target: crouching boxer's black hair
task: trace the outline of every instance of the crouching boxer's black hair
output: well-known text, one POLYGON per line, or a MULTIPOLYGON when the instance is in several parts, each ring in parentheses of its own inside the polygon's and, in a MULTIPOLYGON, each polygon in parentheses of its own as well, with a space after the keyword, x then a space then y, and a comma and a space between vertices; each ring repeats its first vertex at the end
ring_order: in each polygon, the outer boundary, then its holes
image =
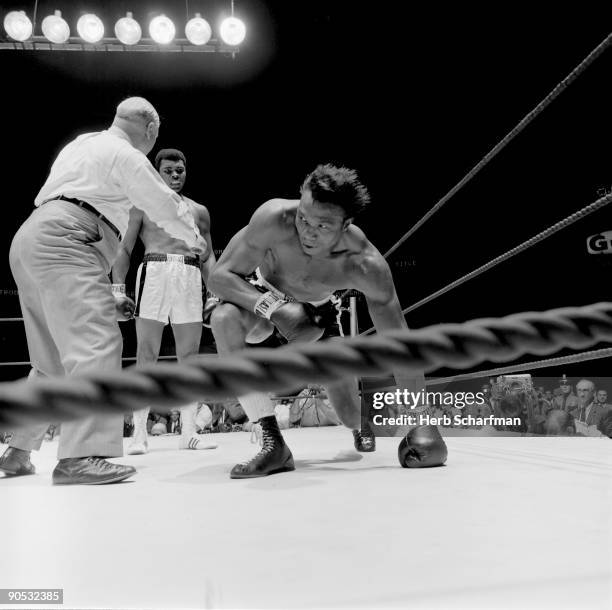
POLYGON ((176 149, 169 148, 167 149, 161 149, 157 154, 155 158, 154 164, 155 168, 159 171, 160 165, 162 160, 178 161, 182 161, 186 167, 186 159, 184 154, 180 150, 176 149))
POLYGON ((330 164, 318 165, 315 170, 307 176, 302 185, 301 192, 306 189, 310 191, 315 202, 337 205, 345 211, 347 218, 351 218, 363 211, 370 201, 370 196, 367 189, 360 181, 356 171, 345 167, 338 167, 330 164))

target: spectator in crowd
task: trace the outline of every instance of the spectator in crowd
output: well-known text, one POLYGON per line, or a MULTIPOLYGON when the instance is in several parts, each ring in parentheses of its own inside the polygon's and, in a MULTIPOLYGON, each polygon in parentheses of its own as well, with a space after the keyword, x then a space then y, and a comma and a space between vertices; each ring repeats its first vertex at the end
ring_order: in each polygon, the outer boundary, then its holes
POLYGON ((565 374, 559 382, 559 393, 555 396, 554 403, 554 407, 569 413, 578 406, 578 398, 573 392, 565 374))
POLYGON ((597 393, 600 397, 601 401, 595 398, 595 385, 591 380, 583 379, 578 382, 576 387, 578 395, 578 407, 571 412, 577 423, 577 431, 586 436, 600 436, 601 434, 598 428, 601 419, 609 410, 607 407, 607 393, 604 389, 597 393))
POLYGON ((533 407, 532 419, 530 432, 537 434, 544 434, 544 422, 545 422, 549 411, 553 408, 552 393, 548 392, 550 395, 550 401, 546 397, 547 392, 541 386, 535 394, 535 401, 533 407))
POLYGON ((601 428, 601 423, 604 418, 608 416, 608 414, 612 413, 612 405, 607 402, 608 396, 607 390, 603 389, 597 389, 595 393, 594 403, 591 410, 586 416, 587 417, 586 422, 588 426, 593 426, 604 434, 606 434, 601 428))
POLYGON ((599 406, 608 410, 612 409, 612 405, 607 402, 608 398, 608 394, 607 390, 603 389, 597 389, 595 395, 595 401, 599 406))
POLYGON ((167 429, 165 425, 160 422, 156 422, 158 423, 154 423, 151 429, 151 435, 154 436, 159 436, 167 433, 167 429))
POLYGON ((573 435, 575 432, 574 422, 572 416, 567 412, 563 410, 554 408, 549 412, 543 426, 544 428, 544 433, 548 436, 564 436, 573 435))
POLYGON ((479 405, 479 417, 487 417, 493 415, 493 408, 491 402, 491 388, 490 384, 486 383, 481 386, 480 391, 482 395, 484 400, 483 404, 479 405))
POLYGON ((154 435, 165 434, 167 430, 167 419, 158 413, 152 412, 148 415, 147 429, 149 434, 154 435), (162 430, 163 425, 163 432, 162 430))
POLYGON ((612 438, 612 409, 608 409, 603 415, 600 419, 599 423, 597 427, 600 432, 605 436, 612 438))
POLYGON ((177 408, 170 411, 170 418, 167 424, 167 432, 173 434, 181 434, 181 419, 180 412, 177 408))
POLYGON ((582 379, 577 383, 576 388, 578 403, 574 409, 570 410, 570 414, 579 422, 586 423, 586 411, 591 405, 593 401, 595 393, 595 384, 590 380, 582 379))

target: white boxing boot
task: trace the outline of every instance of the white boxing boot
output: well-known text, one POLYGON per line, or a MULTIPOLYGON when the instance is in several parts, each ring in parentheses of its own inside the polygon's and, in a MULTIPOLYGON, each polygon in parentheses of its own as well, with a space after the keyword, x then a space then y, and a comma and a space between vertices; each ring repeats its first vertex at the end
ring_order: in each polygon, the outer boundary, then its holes
POLYGON ((133 412, 134 432, 127 450, 127 455, 142 455, 148 453, 148 442, 146 425, 149 412, 149 407, 133 412))
POLYGON ((191 403, 180 408, 181 416, 181 432, 179 440, 179 449, 203 450, 208 449, 213 449, 217 448, 217 444, 209 442, 210 435, 198 435, 196 429, 197 403, 191 403))

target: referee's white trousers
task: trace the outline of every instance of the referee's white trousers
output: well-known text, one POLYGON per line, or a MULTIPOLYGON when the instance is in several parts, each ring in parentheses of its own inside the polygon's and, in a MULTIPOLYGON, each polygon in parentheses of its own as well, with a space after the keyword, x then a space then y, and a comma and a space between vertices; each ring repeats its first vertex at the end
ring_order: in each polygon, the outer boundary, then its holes
MULTIPOLYGON (((119 241, 106 224, 91 213, 69 202, 54 201, 37 208, 19 229, 12 242, 10 253, 10 266, 18 288, 33 376, 60 376, 84 373, 88 371, 121 371, 122 337, 118 324, 108 275, 119 248, 119 241)), ((123 416, 115 414, 107 415, 100 414, 62 423, 58 451, 58 459, 93 456, 113 457, 122 456, 123 416)), ((9 446, 26 450, 39 449, 50 422, 41 418, 41 424, 16 430, 9 446)))

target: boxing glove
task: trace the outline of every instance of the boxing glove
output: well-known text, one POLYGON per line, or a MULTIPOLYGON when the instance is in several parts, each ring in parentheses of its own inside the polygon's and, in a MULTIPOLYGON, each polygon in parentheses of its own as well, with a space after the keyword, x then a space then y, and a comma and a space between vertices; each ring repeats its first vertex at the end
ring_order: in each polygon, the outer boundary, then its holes
POLYGON ((305 308, 301 303, 293 302, 288 302, 279 308, 271 315, 270 320, 289 343, 294 342, 311 342, 319 340, 325 331, 313 323, 305 308))
POLYGON ((206 328, 210 328, 210 324, 211 316, 213 311, 217 306, 220 302, 219 298, 213 294, 207 291, 207 297, 203 307, 203 324, 206 328))
POLYGON ((119 322, 130 320, 134 317, 135 305, 134 301, 126 295, 125 284, 112 284, 112 293, 115 300, 116 318, 119 322))
POLYGON ((303 304, 296 302, 288 302, 272 292, 265 292, 257 301, 254 308, 256 314, 271 321, 285 339, 289 342, 310 342, 318 340, 324 334, 324 329, 314 324, 307 310, 303 304))
POLYGON ((405 468, 418 468, 440 466, 444 464, 447 458, 447 447, 437 427, 430 425, 414 427, 404 438, 401 442, 398 448, 398 456, 401 466, 405 468))

